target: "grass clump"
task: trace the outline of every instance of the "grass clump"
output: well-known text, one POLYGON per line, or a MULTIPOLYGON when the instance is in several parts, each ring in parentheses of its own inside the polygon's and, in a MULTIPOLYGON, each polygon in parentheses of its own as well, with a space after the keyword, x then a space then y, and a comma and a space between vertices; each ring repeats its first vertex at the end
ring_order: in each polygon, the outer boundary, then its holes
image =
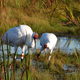
POLYGON ((48 71, 43 71, 45 70, 41 71, 41 70, 36 71, 33 67, 32 71, 32 75, 31 73, 32 77, 32 80, 37 80, 35 79, 42 80, 46 80, 44 79, 48 80, 52 80, 53 78, 49 73, 48 71), (35 74, 35 75, 34 76, 34 74, 35 74), (44 75, 44 76, 43 77, 43 75, 44 75))
POLYGON ((63 78, 62 79, 62 80, 66 79, 64 80, 79 80, 80 78, 79 74, 80 76, 80 72, 74 72, 76 73, 69 74, 65 74, 63 78))

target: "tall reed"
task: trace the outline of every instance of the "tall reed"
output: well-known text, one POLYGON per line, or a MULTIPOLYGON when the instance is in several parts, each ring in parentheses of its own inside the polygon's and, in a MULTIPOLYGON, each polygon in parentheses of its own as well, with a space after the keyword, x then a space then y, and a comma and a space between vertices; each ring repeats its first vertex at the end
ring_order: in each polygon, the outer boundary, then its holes
MULTIPOLYGON (((26 80, 30 80, 30 50, 29 47, 27 46, 28 49, 28 54, 29 56, 27 57, 27 59, 25 59, 25 67, 26 67, 26 80), (26 60, 27 60, 27 63, 26 63, 26 60), (29 57, 29 58, 28 58, 29 57), (26 65, 27 64, 27 65, 26 65)), ((30 40, 30 35, 29 35, 29 44, 31 40, 30 40)), ((28 37, 26 36, 26 38, 28 37)))
MULTIPOLYGON (((2 48, 3 60, 3 65, 5 77, 5 80, 7 80, 6 76, 7 77, 5 70, 6 70, 5 58, 4 50, 3 45, 2 43, 2 48)), ((3 44, 5 41, 4 39, 3 44)))
POLYGON ((80 64, 80 60, 79 59, 78 54, 75 49, 72 43, 71 43, 73 48, 78 61, 79 61, 79 65, 80 64))
POLYGON ((28 48, 28 57, 27 57, 28 59, 27 59, 27 64, 25 59, 25 62, 27 65, 24 66, 28 68, 26 69, 26 80, 30 80, 30 49, 28 48), (28 57, 29 57, 29 58, 28 57))
MULTIPOLYGON (((2 74, 2 55, 0 53, 0 78, 2 74)), ((1 49, 1 44, 0 47, 1 49)))
MULTIPOLYGON (((8 58, 7 63, 7 67, 9 64, 9 54, 8 43, 8 34, 6 34, 7 46, 7 54, 8 58)), ((7 70, 7 80, 11 80, 9 78, 9 67, 7 70)))

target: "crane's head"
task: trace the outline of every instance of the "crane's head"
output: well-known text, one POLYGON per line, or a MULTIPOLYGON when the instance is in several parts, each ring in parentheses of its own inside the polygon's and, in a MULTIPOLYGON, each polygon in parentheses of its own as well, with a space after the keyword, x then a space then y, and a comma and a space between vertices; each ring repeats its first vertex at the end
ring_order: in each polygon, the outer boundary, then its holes
POLYGON ((47 44, 46 45, 45 43, 44 48, 47 48, 47 44))
POLYGON ((33 38, 35 41, 35 49, 36 47, 36 40, 37 42, 38 34, 36 33, 34 33, 33 38))
MULTIPOLYGON (((44 50, 45 52, 48 47, 49 49, 49 42, 47 42, 44 46, 44 50)), ((41 50, 39 54, 38 52, 37 58, 39 58, 41 53, 41 50)))
POLYGON ((34 32, 32 36, 35 41, 38 37, 38 33, 36 33, 34 32))
POLYGON ((48 47, 49 49, 49 42, 47 42, 44 46, 44 54, 46 51, 48 47))
POLYGON ((49 48, 49 43, 47 43, 44 45, 44 49, 49 48))

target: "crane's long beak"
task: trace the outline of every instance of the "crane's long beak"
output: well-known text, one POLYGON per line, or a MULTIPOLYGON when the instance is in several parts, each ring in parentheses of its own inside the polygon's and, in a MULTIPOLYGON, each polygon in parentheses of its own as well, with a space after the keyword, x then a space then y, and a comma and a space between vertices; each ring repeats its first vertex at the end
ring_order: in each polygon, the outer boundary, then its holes
POLYGON ((36 50, 36 45, 37 39, 35 39, 35 48, 36 50))
POLYGON ((37 58, 39 58, 41 53, 41 52, 37 54, 37 58))
POLYGON ((44 55, 45 55, 47 48, 45 48, 44 51, 44 55))

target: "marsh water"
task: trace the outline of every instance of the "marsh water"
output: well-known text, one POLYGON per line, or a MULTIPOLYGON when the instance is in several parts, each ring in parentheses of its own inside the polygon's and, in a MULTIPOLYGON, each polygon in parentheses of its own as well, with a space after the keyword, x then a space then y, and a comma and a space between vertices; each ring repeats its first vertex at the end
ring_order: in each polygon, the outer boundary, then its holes
MULTIPOLYGON (((60 51, 63 51, 68 54, 73 54, 71 53, 75 51, 74 50, 80 51, 80 36, 76 37, 78 36, 72 36, 74 37, 70 36, 72 37, 58 37, 58 40, 56 45, 53 50, 54 51, 59 49, 60 47, 60 51)), ((36 49, 39 49, 41 48, 40 43, 40 39, 38 39, 36 45, 36 49)), ((22 53, 20 52, 22 52, 20 47, 18 47, 17 53, 20 54, 22 53)), ((5 52, 4 52, 6 55, 7 51, 7 47, 8 46, 4 45, 5 52)), ((10 47, 11 51, 11 53, 12 53, 16 52, 14 51, 14 47, 10 47)), ((27 45, 25 49, 26 53, 28 53, 27 49, 27 45)), ((35 49, 31 49, 32 53, 31 51, 32 54, 35 50, 35 49)), ((1 49, 1 45, 0 48, 0 55, 2 53, 1 49)))

